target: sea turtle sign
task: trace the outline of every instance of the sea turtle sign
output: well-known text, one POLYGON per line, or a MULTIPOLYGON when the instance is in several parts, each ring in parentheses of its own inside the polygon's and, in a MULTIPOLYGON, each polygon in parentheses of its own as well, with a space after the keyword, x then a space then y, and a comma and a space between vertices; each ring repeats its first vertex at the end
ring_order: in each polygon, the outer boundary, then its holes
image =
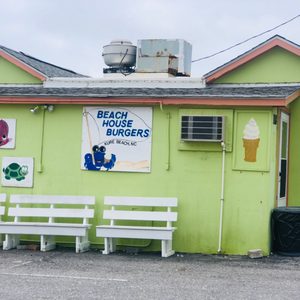
POLYGON ((152 108, 148 107, 83 107, 82 134, 82 151, 81 168, 86 170, 103 171, 143 172, 150 172, 151 158, 152 124, 152 108))
POLYGON ((1 172, 2 170, 1 182, 2 186, 21 187, 33 187, 33 176, 34 162, 33 158, 29 157, 3 157, 2 162, 2 167, 1 172))

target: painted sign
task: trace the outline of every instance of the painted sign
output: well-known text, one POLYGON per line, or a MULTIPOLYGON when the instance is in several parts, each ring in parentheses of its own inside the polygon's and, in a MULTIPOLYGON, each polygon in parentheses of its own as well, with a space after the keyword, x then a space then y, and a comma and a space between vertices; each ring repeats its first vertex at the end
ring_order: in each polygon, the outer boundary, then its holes
POLYGON ((16 119, 0 119, 0 150, 1 148, 10 149, 14 149, 15 147, 15 136, 16 128, 16 119))
POLYGON ((34 165, 33 162, 33 158, 19 157, 3 157, 2 162, 2 176, 1 180, 2 186, 23 187, 33 187, 33 169, 34 165))
POLYGON ((237 170, 260 171, 269 171, 270 165, 271 142, 272 116, 273 118, 272 112, 264 110, 236 110, 235 113, 234 145, 233 150, 233 169, 237 170))
POLYGON ((81 168, 86 170, 103 171, 145 172, 150 172, 151 156, 152 126, 152 108, 148 107, 83 107, 82 145, 82 151, 81 168))
POLYGON ((244 160, 248 162, 256 162, 257 150, 259 146, 260 136, 260 132, 257 123, 254 118, 251 118, 247 123, 245 126, 243 133, 244 133, 243 138, 243 146, 245 151, 244 160))

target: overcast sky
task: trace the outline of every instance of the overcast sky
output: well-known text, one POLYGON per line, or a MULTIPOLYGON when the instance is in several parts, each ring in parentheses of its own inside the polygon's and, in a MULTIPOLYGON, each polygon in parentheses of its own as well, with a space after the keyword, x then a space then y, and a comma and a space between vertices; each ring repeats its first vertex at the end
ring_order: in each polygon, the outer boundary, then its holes
MULTIPOLYGON (((198 0, 86 0, 0 0, 0 44, 18 51, 22 51, 35 57, 89 76, 102 77, 103 60, 101 55, 102 47, 114 39, 127 39, 135 44, 140 39, 171 38, 178 38, 185 39, 193 45, 193 60, 226 48, 269 29, 295 16, 300 14, 299 0, 253 0, 249 1, 237 0, 212 0, 208 1, 198 0)), ((293 22, 218 56, 193 64, 192 71, 192 77, 199 77, 209 71, 257 45, 274 35, 278 34, 300 45, 300 18, 296 18, 293 22)))

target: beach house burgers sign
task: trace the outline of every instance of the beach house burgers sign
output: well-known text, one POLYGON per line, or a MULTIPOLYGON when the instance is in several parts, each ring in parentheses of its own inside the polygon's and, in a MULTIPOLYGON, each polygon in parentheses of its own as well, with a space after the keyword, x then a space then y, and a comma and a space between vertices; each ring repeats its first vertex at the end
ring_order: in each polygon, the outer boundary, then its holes
POLYGON ((83 107, 82 134, 82 149, 81 168, 85 170, 102 171, 146 172, 150 172, 151 156, 152 126, 152 108, 148 107, 107 107, 83 107))

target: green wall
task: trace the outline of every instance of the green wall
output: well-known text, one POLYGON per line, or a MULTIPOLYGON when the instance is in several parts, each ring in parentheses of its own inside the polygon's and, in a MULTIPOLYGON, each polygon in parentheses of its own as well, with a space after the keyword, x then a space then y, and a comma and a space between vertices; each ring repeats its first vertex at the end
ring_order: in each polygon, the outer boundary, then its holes
MULTIPOLYGON (((220 203, 222 152, 211 150, 192 150, 182 149, 179 144, 179 120, 180 110, 175 107, 165 107, 163 112, 158 106, 153 109, 152 167, 150 173, 131 173, 84 171, 80 169, 82 128, 82 106, 70 105, 56 105, 53 112, 45 112, 44 127, 44 142, 41 144, 43 113, 31 114, 29 105, 1 105, 0 118, 17 118, 16 148, 12 150, 0 149, 0 159, 5 156, 35 157, 34 188, 26 188, 0 187, 0 191, 9 194, 17 193, 81 195, 96 195, 96 215, 90 235, 92 243, 99 246, 103 243, 102 239, 95 237, 95 226, 102 222, 103 199, 104 195, 161 196, 175 196, 179 199, 177 230, 174 235, 174 250, 182 252, 217 253, 218 247, 219 215, 220 203), (168 135, 168 113, 170 113, 170 145, 168 135), (43 150, 42 169, 40 162, 42 146, 43 150)), ((246 254, 249 249, 262 248, 265 254, 269 254, 269 213, 274 204, 275 156, 276 125, 270 125, 270 163, 267 171, 234 168, 233 160, 235 152, 230 149, 226 154, 224 222, 222 251, 229 254, 246 254)), ((235 136, 236 110, 215 110, 217 114, 233 115, 232 122, 226 133, 235 136)), ((161 244, 157 241, 151 243, 148 250, 159 250, 161 244)), ((209 110, 194 107, 193 112, 198 111, 202 114, 209 110)), ((251 115, 256 116, 255 109, 251 108, 251 115)), ((272 110, 263 110, 272 115, 272 110)), ((236 140, 232 138, 233 145, 236 140)), ((238 148, 236 152, 244 149, 238 148)))
POLYGON ((290 126, 289 161, 288 168, 289 166, 289 172, 288 195, 288 206, 300 206, 300 187, 299 182, 300 174, 299 169, 300 171, 300 147, 299 138, 300 120, 299 115, 300 117, 300 98, 296 99, 289 107, 290 111, 290 126))
POLYGON ((276 47, 271 50, 258 57, 247 63, 241 66, 235 70, 223 76, 213 83, 275 83, 298 82, 300 81, 300 57, 293 54, 279 47, 276 47))
MULTIPOLYGON (((223 83, 225 84, 238 83, 300 83, 300 57, 289 52, 279 47, 276 47, 247 63, 216 80, 214 83, 223 83)), ((290 116, 290 132, 289 153, 288 176, 288 206, 300 206, 300 189, 299 180, 300 160, 299 156, 300 150, 299 138, 300 120, 300 97, 291 103, 288 108, 290 116)), ((270 196, 274 195, 270 208, 273 208, 276 198, 274 191, 277 187, 278 173, 273 173, 274 182, 273 189, 270 193, 270 196)), ((278 127, 277 141, 274 145, 274 150, 279 146, 279 129, 278 127)), ((278 164, 277 157, 274 161, 274 166, 278 164)))
POLYGON ((4 58, 0 57, 0 84, 14 84, 12 83, 19 84, 41 84, 41 81, 35 77, 24 71, 18 67, 4 59, 4 58))

